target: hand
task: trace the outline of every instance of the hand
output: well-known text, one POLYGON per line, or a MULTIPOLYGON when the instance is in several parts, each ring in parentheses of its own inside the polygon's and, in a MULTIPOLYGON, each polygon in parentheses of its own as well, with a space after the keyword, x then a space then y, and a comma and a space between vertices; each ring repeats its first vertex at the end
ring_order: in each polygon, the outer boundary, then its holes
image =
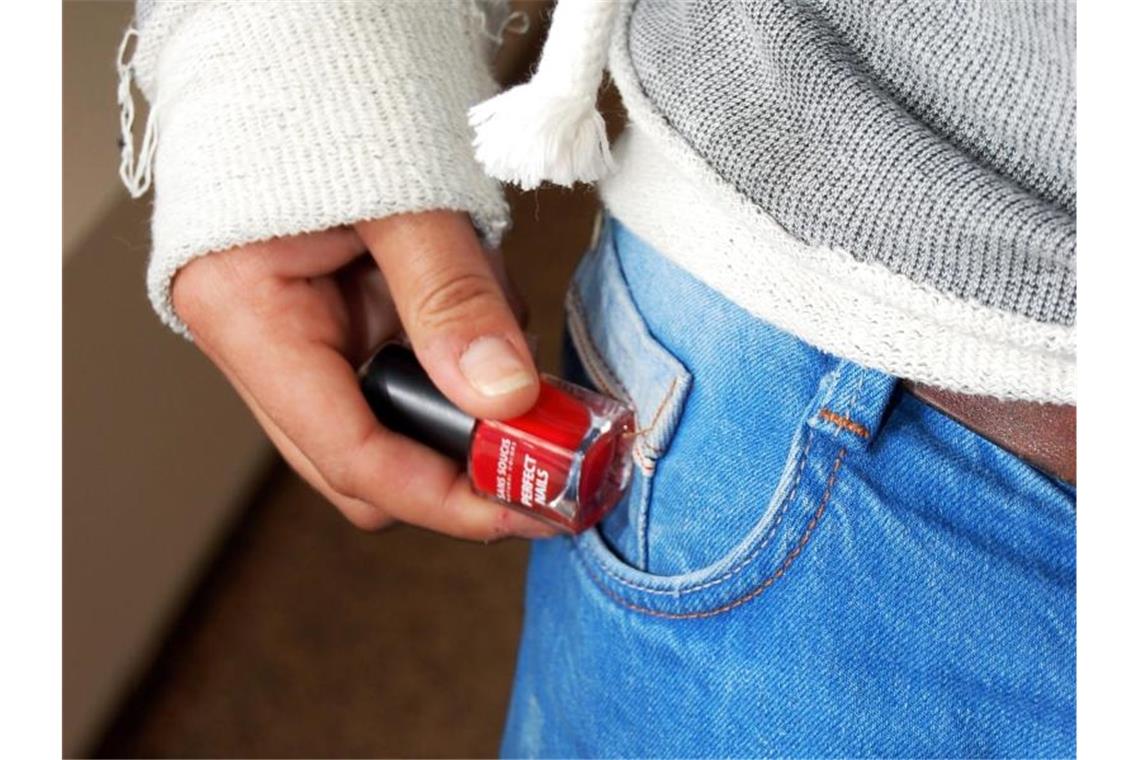
POLYGON ((485 254, 465 214, 441 211, 401 215, 312 234, 248 245, 196 258, 177 275, 173 287, 173 304, 200 348, 226 375, 289 464, 358 527, 374 531, 398 520, 461 538, 491 540, 510 535, 534 537, 553 535, 553 529, 529 517, 474 495, 460 466, 429 449, 383 428, 372 414, 357 384, 356 369, 378 345, 404 328, 424 368, 446 397, 477 417, 503 418, 523 413, 537 400, 538 377, 521 331, 504 294, 497 254, 485 254))

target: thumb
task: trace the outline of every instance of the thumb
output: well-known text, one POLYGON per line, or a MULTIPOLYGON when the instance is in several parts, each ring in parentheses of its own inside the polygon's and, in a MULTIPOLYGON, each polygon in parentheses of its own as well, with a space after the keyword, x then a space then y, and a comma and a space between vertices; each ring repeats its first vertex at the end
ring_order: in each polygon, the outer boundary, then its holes
POLYGON ((538 376, 519 325, 467 216, 454 211, 432 211, 392 216, 356 224, 356 229, 378 264, 388 284, 395 306, 418 358, 439 390, 466 412, 482 418, 503 418, 525 413, 538 398, 538 376))

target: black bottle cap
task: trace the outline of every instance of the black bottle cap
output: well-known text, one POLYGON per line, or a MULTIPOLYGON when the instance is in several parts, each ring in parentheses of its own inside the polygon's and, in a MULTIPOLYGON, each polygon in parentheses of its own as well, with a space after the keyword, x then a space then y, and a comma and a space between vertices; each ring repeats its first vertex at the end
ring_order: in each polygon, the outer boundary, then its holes
POLYGON ((434 386, 410 349, 397 343, 390 343, 381 348, 369 361, 361 374, 361 388, 373 412, 385 427, 413 439, 461 462, 466 462, 471 437, 477 420, 454 405, 434 386))

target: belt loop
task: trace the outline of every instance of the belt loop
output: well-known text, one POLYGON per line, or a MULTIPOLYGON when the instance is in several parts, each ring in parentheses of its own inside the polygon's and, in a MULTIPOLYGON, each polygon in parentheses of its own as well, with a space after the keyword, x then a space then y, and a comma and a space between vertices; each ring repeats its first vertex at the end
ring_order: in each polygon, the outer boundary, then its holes
POLYGON ((870 369, 846 360, 838 360, 836 367, 826 374, 821 381, 808 424, 815 430, 833 437, 851 450, 864 450, 873 442, 884 419, 897 379, 879 371, 870 369))

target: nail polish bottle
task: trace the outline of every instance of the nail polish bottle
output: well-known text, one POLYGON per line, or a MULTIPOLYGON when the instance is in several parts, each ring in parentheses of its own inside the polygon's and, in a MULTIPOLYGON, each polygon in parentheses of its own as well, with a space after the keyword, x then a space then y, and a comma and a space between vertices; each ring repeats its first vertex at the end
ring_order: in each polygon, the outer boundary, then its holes
POLYGON ((580 533, 598 522, 620 499, 631 479, 631 434, 634 428, 634 413, 622 403, 551 376, 542 376, 537 404, 525 414, 509 420, 481 420, 470 416, 446 399, 432 383, 409 348, 393 342, 381 348, 361 371, 361 386, 370 407, 384 426, 466 464, 473 490, 571 533, 580 533))

